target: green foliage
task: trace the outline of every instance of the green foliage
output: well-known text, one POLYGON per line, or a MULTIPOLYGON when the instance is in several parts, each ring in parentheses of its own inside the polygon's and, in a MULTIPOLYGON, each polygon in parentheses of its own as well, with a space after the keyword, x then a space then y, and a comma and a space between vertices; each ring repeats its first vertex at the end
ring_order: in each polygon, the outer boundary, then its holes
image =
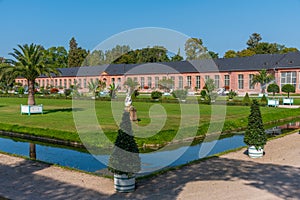
POLYGON ((131 175, 140 171, 141 169, 141 160, 139 156, 139 150, 136 142, 134 138, 131 123, 129 112, 124 111, 121 124, 120 125, 120 129, 118 130, 118 134, 116 139, 114 148, 112 153, 109 159, 108 168, 110 171, 116 174, 124 174, 131 175))
POLYGON ((269 84, 267 88, 267 92, 274 94, 272 95, 275 96, 275 93, 279 93, 280 89, 278 85, 274 83, 273 84, 269 84))
POLYGON ((263 95, 260 101, 261 105, 266 105, 268 100, 265 95, 263 95))
POLYGON ((256 54, 253 50, 247 49, 243 49, 245 50, 239 51, 237 52, 237 56, 240 57, 247 57, 252 56, 256 54))
POLYGON ((197 60, 205 58, 209 58, 210 56, 208 52, 206 47, 203 46, 203 41, 199 38, 190 38, 186 41, 185 46, 186 60, 197 60))
POLYGON ((180 54, 180 49, 179 49, 177 54, 175 56, 171 57, 171 61, 182 61, 183 59, 183 58, 180 54))
POLYGON ((292 93, 296 92, 295 91, 295 87, 291 84, 286 84, 282 86, 281 91, 287 93, 288 93, 288 97, 289 99, 289 94, 292 93))
POLYGON ((251 104, 251 100, 247 92, 244 97, 242 102, 243 104, 244 105, 249 106, 251 104))
POLYGON ((162 92, 158 91, 152 91, 151 94, 151 98, 154 99, 160 99, 162 96, 162 92))
POLYGON ((58 47, 51 47, 46 50, 43 50, 44 58, 46 61, 48 63, 55 66, 55 67, 59 68, 63 68, 68 67, 68 53, 66 49, 64 47, 60 46, 58 47))
POLYGON ((174 85, 174 81, 170 78, 168 79, 163 79, 159 80, 159 87, 161 90, 165 90, 163 91, 169 92, 173 85, 174 85))
POLYGON ((229 50, 225 52, 224 57, 225 58, 232 58, 237 57, 237 52, 233 50, 229 50))
POLYGON ((55 67, 50 64, 44 59, 43 50, 44 48, 40 45, 30 44, 30 45, 26 44, 22 46, 18 44, 19 50, 13 48, 14 52, 9 54, 16 60, 10 60, 10 65, 8 65, 4 68, 1 67, 0 73, 9 74, 11 77, 22 76, 28 81, 28 105, 35 105, 35 99, 34 95, 35 87, 35 82, 36 78, 43 74, 44 75, 49 76, 53 73, 57 75, 59 72, 55 67))
POLYGON ((228 94, 228 98, 231 99, 233 99, 236 95, 237 97, 237 93, 231 89, 228 94))
POLYGON ((139 84, 136 80, 135 82, 132 78, 126 78, 128 79, 124 82, 124 86, 125 86, 127 87, 129 91, 128 91, 131 96, 133 92, 138 88, 139 84))
POLYGON ((65 89, 64 92, 65 96, 67 97, 71 95, 72 93, 72 89, 65 89))
POLYGON ((22 86, 18 88, 18 94, 24 94, 25 91, 24 86, 23 88, 22 86))
POLYGON ((80 48, 82 47, 77 47, 77 43, 74 37, 72 37, 69 43, 69 47, 70 47, 68 54, 68 67, 78 67, 82 66, 83 62, 87 56, 88 54, 88 52, 84 49, 80 48))
POLYGON ((259 146, 263 148, 267 141, 267 137, 264 128, 262 118, 258 102, 256 101, 258 100, 253 100, 253 102, 251 106, 251 109, 250 114, 248 118, 248 123, 247 128, 245 132, 244 141, 248 146, 254 145, 258 150, 259 146))
POLYGON ((116 92, 118 88, 119 87, 114 84, 116 83, 112 83, 111 85, 110 83, 109 90, 109 97, 110 95, 111 99, 115 99, 116 97, 116 92))
POLYGON ((200 94, 202 98, 205 98, 207 94, 206 90, 202 89, 204 90, 201 90, 200 94))
POLYGON ((167 54, 167 50, 165 47, 161 46, 153 46, 151 49, 150 47, 139 49, 133 50, 125 52, 117 57, 113 60, 113 63, 121 64, 122 63, 126 64, 135 63, 144 63, 163 62, 169 62, 170 60, 167 54))
POLYGON ((172 92, 173 97, 176 98, 180 99, 181 100, 185 100, 187 96, 187 92, 188 94, 187 90, 176 90, 172 92))
POLYGON ((212 51, 208 51, 208 53, 212 59, 218 59, 219 57, 218 53, 216 53, 212 51))
POLYGON ((271 81, 275 79, 275 77, 271 74, 268 73, 266 69, 261 69, 263 70, 260 70, 258 74, 255 74, 252 80, 252 81, 251 85, 260 84, 262 94, 263 93, 265 93, 265 89, 267 84, 271 81))
POLYGON ((248 41, 247 40, 248 49, 252 49, 256 48, 256 47, 262 39, 261 35, 257 33, 253 33, 250 37, 248 41))

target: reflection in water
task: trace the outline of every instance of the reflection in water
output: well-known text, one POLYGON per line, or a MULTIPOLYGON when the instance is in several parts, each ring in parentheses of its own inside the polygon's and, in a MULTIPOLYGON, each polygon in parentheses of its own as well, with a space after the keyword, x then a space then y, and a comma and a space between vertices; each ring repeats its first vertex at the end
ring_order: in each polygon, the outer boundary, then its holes
POLYGON ((29 145, 29 157, 32 159, 36 160, 36 145, 37 144, 31 143, 29 145))

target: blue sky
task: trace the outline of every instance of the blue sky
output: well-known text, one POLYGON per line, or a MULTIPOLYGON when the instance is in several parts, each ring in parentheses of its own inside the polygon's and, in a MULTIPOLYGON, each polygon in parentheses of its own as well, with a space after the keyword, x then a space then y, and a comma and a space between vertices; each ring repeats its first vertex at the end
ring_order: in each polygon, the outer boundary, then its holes
POLYGON ((184 0, 180 1, 172 0, 105 0, 13 0, 0 0, 1 35, 0 40, 0 56, 8 57, 8 53, 19 44, 32 43, 41 44, 47 48, 53 46, 64 46, 68 49, 68 43, 71 37, 75 37, 80 46, 87 49, 93 49, 96 45, 115 34, 131 29, 146 27, 161 27, 175 30, 192 37, 202 38, 205 46, 210 50, 217 52, 221 57, 228 49, 240 50, 246 47, 246 42, 253 32, 261 33, 264 42, 275 42, 300 49, 300 0, 184 0))

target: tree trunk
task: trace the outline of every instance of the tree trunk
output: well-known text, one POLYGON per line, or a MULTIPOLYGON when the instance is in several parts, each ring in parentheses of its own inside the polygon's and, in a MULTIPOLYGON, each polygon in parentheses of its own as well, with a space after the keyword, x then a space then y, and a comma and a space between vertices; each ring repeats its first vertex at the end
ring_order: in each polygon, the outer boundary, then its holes
POLYGON ((33 80, 28 80, 28 105, 35 105, 34 89, 34 86, 35 80, 31 81, 33 80))
POLYGON ((32 143, 30 143, 29 156, 31 159, 36 159, 36 144, 32 143))

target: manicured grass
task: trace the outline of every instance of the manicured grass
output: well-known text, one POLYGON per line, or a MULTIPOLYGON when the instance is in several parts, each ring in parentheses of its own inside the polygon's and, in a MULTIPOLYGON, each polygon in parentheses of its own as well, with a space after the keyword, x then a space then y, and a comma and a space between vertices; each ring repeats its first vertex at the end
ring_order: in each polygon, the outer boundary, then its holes
MULTIPOLYGON (((43 104, 45 113, 42 115, 33 115, 29 116, 20 114, 20 104, 26 104, 27 98, 0 98, 0 130, 18 132, 72 141, 81 142, 77 132, 73 115, 83 115, 82 121, 76 122, 83 126, 87 126, 87 132, 83 134, 88 135, 90 144, 98 146, 104 146, 108 145, 107 141, 102 143, 98 131, 89 132, 89 117, 95 107, 97 119, 99 123, 98 125, 105 133, 107 138, 114 142, 119 122, 113 118, 122 114, 123 102, 98 101, 84 100, 78 100, 76 104, 75 113, 72 112, 72 100, 56 99, 36 99, 37 104, 43 104), (85 106, 92 103, 96 104, 90 108, 85 106), (112 110, 118 114, 113 115, 112 110)), ((137 143, 141 146, 149 144, 158 144, 162 145, 173 140, 178 140, 207 133, 210 123, 212 117, 214 120, 211 133, 222 124, 222 119, 221 114, 224 107, 220 105, 204 105, 167 103, 141 102, 135 102, 134 105, 137 110, 137 114, 140 121, 138 123, 139 129, 135 127, 137 139, 137 143), (198 117, 193 114, 196 107, 200 110, 200 118, 198 127, 194 127, 195 124, 189 124, 198 117), (185 119, 186 123, 180 125, 181 121, 181 108, 186 112, 185 119), (164 112, 167 116, 164 124, 164 112), (152 120, 149 115, 149 109, 151 114, 152 120), (193 127, 198 130, 193 132, 193 127), (178 133, 179 127, 182 132, 178 133), (212 116, 212 107, 214 111, 212 116)), ((227 106, 224 111, 226 111, 226 119, 222 131, 228 131, 247 126, 247 117, 250 111, 249 106, 227 106)), ((262 114, 264 123, 292 117, 297 117, 299 114, 299 109, 289 109, 261 107, 262 114)))

